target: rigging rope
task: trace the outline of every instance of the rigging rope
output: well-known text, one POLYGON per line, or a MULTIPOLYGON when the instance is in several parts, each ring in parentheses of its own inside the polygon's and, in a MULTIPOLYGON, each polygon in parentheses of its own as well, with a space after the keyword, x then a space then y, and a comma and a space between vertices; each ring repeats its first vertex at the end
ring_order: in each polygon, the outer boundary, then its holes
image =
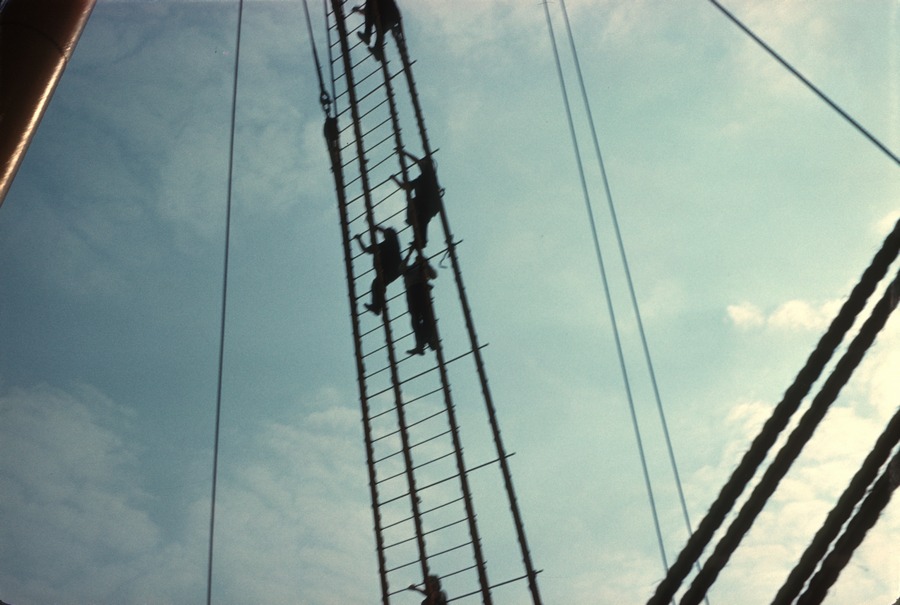
POLYGON ((633 427, 635 434, 646 488, 654 522, 658 545, 664 569, 668 572, 668 565, 657 511, 639 427, 629 380, 605 267, 585 176, 583 164, 579 148, 558 49, 547 2, 543 4, 550 37, 568 121, 569 129, 577 162, 581 185, 591 228, 595 252, 600 271, 620 366, 630 410, 633 427))
POLYGON ((659 584, 653 597, 648 601, 648 605, 661 605, 669 602, 724 520, 766 456, 779 435, 823 371, 828 362, 881 280, 885 275, 900 251, 900 221, 898 221, 831 324, 783 397, 744 456, 704 518, 681 552, 664 580, 659 584))
POLYGON ((892 418, 833 509, 829 513, 825 521, 776 595, 771 605, 791 605, 815 571, 817 564, 825 558, 829 547, 834 541, 860 501, 864 498, 876 478, 879 471, 889 457, 893 449, 900 441, 900 409, 892 418))
POLYGON ((329 113, 329 109, 331 101, 327 92, 322 74, 322 70, 315 44, 307 0, 303 0, 303 5, 305 13, 308 31, 313 56, 316 67, 316 71, 320 87, 320 102, 327 116, 329 113))
POLYGON ((333 46, 331 39, 331 30, 328 19, 329 11, 327 4, 328 0, 323 0, 324 23, 326 32, 326 38, 328 51, 329 69, 331 80, 331 97, 334 104, 334 115, 337 116, 337 98, 334 67, 333 46))
POLYGON ((797 605, 814 605, 822 603, 826 594, 850 559, 853 552, 862 542, 868 530, 872 528, 883 510, 889 503, 893 493, 900 484, 898 477, 900 473, 900 453, 897 453, 892 459, 874 485, 831 552, 825 559, 819 571, 811 580, 806 590, 797 601, 797 605))
POLYGON ((216 497, 218 457, 222 391, 226 312, 230 238, 234 153, 237 90, 243 8, 243 0, 238 0, 238 10, 231 109, 228 174, 227 175, 227 192, 221 308, 216 403, 214 437, 210 514, 206 603, 211 605, 211 598, 216 497))
POLYGON ((804 84, 823 101, 833 109, 859 132, 899 166, 900 166, 900 158, 881 142, 857 121, 839 106, 791 65, 766 43, 716 0, 708 0, 730 20, 759 45, 792 74, 804 84))
POLYGON ((898 273, 853 339, 805 413, 747 500, 682 599, 680 605, 696 605, 715 580, 765 504, 802 450, 875 339, 897 304, 896 293, 900 285, 900 273, 898 273))

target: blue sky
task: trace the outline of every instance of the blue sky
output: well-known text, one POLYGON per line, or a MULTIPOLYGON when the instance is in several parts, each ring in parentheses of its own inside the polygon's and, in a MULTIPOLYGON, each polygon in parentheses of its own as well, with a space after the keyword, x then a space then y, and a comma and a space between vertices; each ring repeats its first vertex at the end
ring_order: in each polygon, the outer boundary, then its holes
MULTIPOLYGON (((115 2, 99 1, 0 213, 0 599, 13 603, 195 603, 205 599, 209 505, 236 2, 115 2)), ((568 1, 569 11, 692 519, 699 519, 900 214, 898 168, 705 3, 568 1)), ((535 563, 546 603, 645 603, 662 572, 541 5, 517 0, 401 3, 410 51, 454 233, 488 368, 535 563)), ((246 1, 236 118, 234 188, 213 596, 216 603, 373 603, 379 595, 338 220, 302 6, 296 2, 246 1)), ((713 603, 768 602, 898 403, 900 330, 894 318, 712 593, 713 603)), ((900 3, 730 2, 734 12, 895 152, 900 148, 900 3)), ((595 166, 588 161, 588 175, 670 560, 685 541, 685 533, 595 166)), ((829 603, 892 602, 900 592, 899 514, 894 502, 832 592, 829 603)), ((484 421, 461 403, 463 439, 477 453, 484 421)), ((440 268, 434 296, 442 306, 453 295, 450 274, 440 268)), ((585 121, 577 114, 582 150, 589 151, 585 121)), ((551 5, 558 37, 563 32, 558 6, 551 5)))

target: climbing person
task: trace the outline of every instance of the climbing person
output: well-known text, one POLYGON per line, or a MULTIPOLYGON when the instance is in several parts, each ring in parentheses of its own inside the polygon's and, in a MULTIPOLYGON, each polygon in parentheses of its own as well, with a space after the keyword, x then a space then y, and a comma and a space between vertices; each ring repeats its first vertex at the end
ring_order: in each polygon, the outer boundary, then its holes
POLYGON ((423 594, 426 598, 422 601, 422 605, 446 605, 448 601, 446 593, 441 588, 440 579, 434 575, 429 575, 426 579, 424 590, 414 585, 409 585, 409 590, 414 590, 423 594))
POLYGON ((411 324, 415 339, 415 347, 406 352, 411 355, 423 355, 426 345, 433 350, 437 348, 437 338, 435 321, 430 292, 432 287, 428 281, 435 279, 437 275, 435 270, 430 266, 425 256, 418 252, 414 263, 409 266, 408 261, 413 251, 412 247, 403 264, 404 268, 403 273, 408 308, 411 324))
POLYGON ((379 316, 384 306, 386 287, 401 275, 403 267, 399 241, 396 231, 392 228, 383 228, 377 225, 374 230, 383 234, 383 241, 376 244, 374 237, 371 246, 364 246, 360 233, 353 238, 358 241, 364 253, 373 254, 373 267, 376 273, 371 289, 371 303, 365 304, 365 308, 379 316))
POLYGON ((384 36, 385 32, 399 25, 401 18, 399 10, 394 0, 366 0, 365 5, 354 7, 351 11, 364 13, 364 31, 357 34, 365 44, 369 45, 373 28, 376 36, 375 43, 370 50, 377 60, 382 61, 384 57, 383 52, 384 36))
POLYGON ((406 214, 406 223, 413 227, 415 247, 423 250, 428 240, 427 233, 428 223, 440 212, 441 196, 441 191, 438 184, 435 166, 431 156, 427 155, 420 159, 405 150, 403 154, 414 161, 420 172, 419 176, 406 183, 401 182, 395 175, 391 177, 398 186, 411 193, 406 214))
POLYGON ((323 128, 323 134, 326 139, 329 151, 332 153, 337 151, 340 147, 338 122, 336 116, 326 116, 323 128))

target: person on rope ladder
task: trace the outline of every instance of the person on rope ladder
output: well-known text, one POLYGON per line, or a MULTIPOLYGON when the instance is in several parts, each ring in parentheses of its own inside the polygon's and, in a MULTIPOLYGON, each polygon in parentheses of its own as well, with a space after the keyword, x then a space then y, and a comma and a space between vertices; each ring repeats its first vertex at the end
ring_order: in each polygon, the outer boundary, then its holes
POLYGON ((416 344, 415 348, 406 352, 411 355, 423 355, 426 345, 435 351, 437 345, 437 336, 434 316, 430 292, 432 288, 428 281, 435 279, 437 275, 436 271, 430 266, 425 256, 418 252, 414 263, 410 266, 407 262, 415 249, 410 247, 410 251, 403 263, 404 269, 403 273, 409 314, 416 344))
POLYGON ((384 36, 385 32, 399 25, 401 19, 399 10, 394 0, 366 0, 364 7, 358 6, 353 8, 352 12, 361 12, 364 16, 364 31, 358 34, 362 41, 369 46, 373 28, 376 35, 375 44, 369 49, 378 61, 383 61, 384 56, 383 52, 384 36))
POLYGON ((392 228, 384 228, 377 226, 375 230, 383 234, 384 240, 376 245, 375 238, 369 247, 364 245, 360 233, 353 238, 358 241, 364 253, 373 254, 373 267, 376 273, 371 289, 371 303, 365 304, 366 309, 379 316, 384 306, 386 287, 400 276, 403 270, 403 264, 397 232, 392 228))
POLYGON ((437 180, 435 165, 430 155, 426 155, 421 160, 408 152, 404 151, 403 154, 415 162, 420 172, 419 176, 407 183, 403 183, 395 176, 391 177, 397 185, 407 191, 412 192, 406 214, 406 223, 414 228, 414 242, 417 248, 423 249, 427 244, 427 230, 429 221, 440 212, 441 192, 437 180))
POLYGON ((440 579, 434 575, 429 575, 426 580, 424 590, 414 585, 409 585, 409 590, 413 590, 422 593, 426 598, 422 601, 422 605, 446 605, 448 602, 447 594, 441 589, 440 579))
POLYGON ((338 121, 336 116, 326 116, 323 128, 323 133, 328 146, 329 152, 333 153, 339 150, 340 147, 338 121))

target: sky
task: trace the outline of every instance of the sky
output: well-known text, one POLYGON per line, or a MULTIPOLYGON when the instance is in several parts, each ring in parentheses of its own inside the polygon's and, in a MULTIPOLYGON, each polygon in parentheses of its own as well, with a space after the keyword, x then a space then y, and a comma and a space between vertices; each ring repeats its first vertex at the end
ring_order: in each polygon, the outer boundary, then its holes
MULTIPOLYGON (((237 2, 99 1, 0 212, 0 600, 14 604, 194 604, 205 600, 237 2)), ((899 168, 771 59, 707 2, 569 0, 567 6, 690 515, 697 523, 900 215, 899 168)), ((400 1, 407 41, 454 234, 495 402, 544 602, 585 604, 644 603, 664 576, 542 5, 520 0, 400 1)), ((215 603, 376 603, 380 599, 340 230, 303 7, 296 1, 247 0, 244 8, 238 82, 212 590, 215 603)), ((900 383, 900 323, 893 317, 709 595, 711 602, 738 605, 769 602, 897 406, 900 383)), ((726 2, 732 11, 889 148, 900 151, 900 1, 726 2)), ((569 53, 561 49, 576 125, 668 559, 674 560, 687 537, 580 99, 569 53)), ((829 594, 827 604, 892 603, 900 596, 900 511, 893 502, 829 594)), ((483 444, 484 419, 459 396, 463 443, 475 461, 483 444)), ((440 310, 454 295, 449 268, 439 266, 434 295, 440 310)), ((474 505, 491 511, 499 487, 483 481, 474 505)), ((312 3, 316 41, 324 53, 321 5, 312 3)), ((557 39, 564 43, 560 6, 550 4, 557 39)), ((497 603, 522 603, 516 593, 497 591, 497 603)), ((493 539, 493 511, 482 524, 486 543, 493 539)), ((406 592, 395 603, 419 602, 406 592)))

